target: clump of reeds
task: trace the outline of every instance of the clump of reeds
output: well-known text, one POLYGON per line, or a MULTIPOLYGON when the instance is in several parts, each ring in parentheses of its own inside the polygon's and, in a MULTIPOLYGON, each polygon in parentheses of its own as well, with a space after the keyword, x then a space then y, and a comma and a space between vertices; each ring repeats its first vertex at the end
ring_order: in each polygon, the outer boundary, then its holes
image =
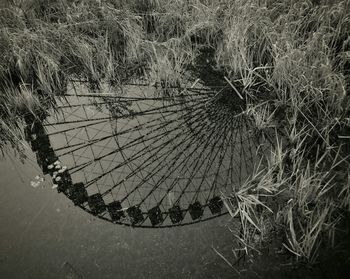
POLYGON ((350 57, 350 1, 330 0, 311 1, 305 0, 276 1, 268 0, 181 0, 177 1, 165 0, 100 1, 84 0, 74 1, 56 0, 47 5, 45 0, 7 0, 0 3, 0 86, 1 142, 22 139, 20 121, 23 111, 36 113, 34 107, 42 105, 43 100, 64 92, 71 78, 87 81, 92 90, 99 90, 103 81, 121 86, 131 80, 146 79, 166 95, 177 94, 176 88, 194 80, 189 71, 206 49, 211 56, 206 58, 220 85, 225 80, 247 100, 247 108, 242 114, 252 119, 253 130, 261 136, 274 130, 283 132, 277 134, 277 143, 269 156, 258 165, 252 175, 239 190, 225 200, 232 216, 239 216, 242 228, 237 236, 244 250, 254 249, 271 237, 273 231, 282 230, 284 247, 299 258, 315 261, 321 243, 331 240, 341 217, 341 210, 349 211, 350 188, 347 173, 346 138, 350 129, 349 73, 350 57))
MULTIPOLYGON (((127 10, 121 11, 106 3, 99 3, 95 1, 64 1, 58 0, 47 5, 46 1, 33 0, 31 1, 4 1, 0 7, 0 22, 1 26, 0 39, 1 44, 0 65, 0 82, 2 129, 8 131, 6 139, 10 139, 14 142, 23 138, 18 128, 11 128, 14 121, 13 112, 5 108, 17 106, 17 99, 6 97, 10 94, 22 95, 24 86, 30 88, 34 98, 39 97, 42 102, 55 95, 65 93, 69 79, 79 79, 87 81, 93 90, 98 90, 102 81, 121 83, 129 78, 126 73, 132 72, 135 63, 143 59, 141 46, 142 30, 138 17, 131 14, 127 10)), ((16 119, 23 117, 23 111, 17 115, 16 119)))
POLYGON ((164 43, 149 42, 153 50, 149 55, 150 59, 147 68, 147 72, 148 78, 153 85, 167 95, 171 95, 176 91, 180 90, 181 86, 187 86, 188 84, 193 78, 189 77, 186 70, 189 65, 193 64, 196 56, 196 50, 187 47, 182 40, 176 39, 172 39, 164 43))
POLYGON ((348 193, 349 183, 348 179, 335 179, 347 170, 338 171, 339 158, 333 155, 331 150, 323 154, 316 154, 314 160, 305 160, 303 143, 299 141, 295 149, 285 149, 280 141, 271 152, 264 167, 260 164, 249 179, 243 184, 241 188, 230 197, 226 197, 226 204, 232 217, 239 217, 241 228, 235 235, 239 241, 239 245, 235 250, 244 250, 248 255, 252 251, 258 251, 268 242, 274 241, 275 234, 277 230, 282 236, 280 245, 300 259, 314 262, 317 258, 321 244, 327 243, 330 245, 334 244, 334 238, 337 227, 343 216, 344 201, 349 199, 348 193), (345 197, 339 198, 342 194, 345 197))
POLYGON ((22 150, 24 146, 21 144, 21 140, 24 138, 23 125, 21 120, 23 116, 30 114, 35 115, 42 105, 39 100, 32 92, 32 88, 22 85, 21 90, 17 90, 12 87, 5 88, 4 92, 0 96, 0 149, 4 150, 3 149, 5 144, 10 143, 11 146, 16 149, 22 150))
MULTIPOLYGON (((233 1, 232 11, 227 9, 227 19, 223 26, 223 38, 216 51, 217 66, 224 68, 230 78, 248 90, 262 83, 270 90, 268 103, 251 104, 244 113, 251 118, 257 129, 264 133, 269 128, 275 128, 281 138, 264 163, 260 164, 252 175, 241 188, 225 201, 232 216, 239 217, 241 225, 241 232, 236 234, 242 249, 246 251, 259 249, 261 243, 268 240, 275 231, 282 231, 283 239, 280 244, 298 258, 312 262, 316 260, 321 245, 331 246, 334 242, 334 236, 340 222, 344 218, 343 212, 348 210, 348 198, 349 180, 346 174, 349 170, 348 154, 343 150, 348 150, 348 143, 339 141, 339 135, 349 132, 349 125, 344 123, 349 116, 349 73, 343 66, 349 64, 347 53, 350 49, 348 33, 350 26, 350 5, 344 1, 322 1, 315 3, 308 1, 233 1)), ((253 91, 254 98, 260 91, 253 91)))

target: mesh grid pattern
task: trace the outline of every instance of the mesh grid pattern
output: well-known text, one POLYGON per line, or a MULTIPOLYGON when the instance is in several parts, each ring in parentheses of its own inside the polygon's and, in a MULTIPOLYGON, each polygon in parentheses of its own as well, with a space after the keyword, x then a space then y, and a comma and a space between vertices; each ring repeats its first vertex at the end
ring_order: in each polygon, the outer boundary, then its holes
MULTIPOLYGON (((238 188, 250 174, 261 153, 261 142, 252 129, 251 119, 239 109, 231 92, 187 89, 185 93, 172 96, 160 97, 143 87, 131 86, 121 92, 114 94, 91 94, 76 92, 57 98, 57 107, 45 121, 44 127, 56 156, 66 166, 73 183, 83 183, 88 197, 96 194, 100 195, 104 204, 120 203, 123 216, 117 220, 102 206, 98 216, 104 219, 128 225, 156 227, 182 225, 209 219, 227 213, 220 203, 220 195, 231 193, 233 188, 238 188), (176 211, 182 215, 177 219, 171 215, 176 211), (133 213, 140 217, 133 220, 133 213), (130 208, 130 216, 124 214, 130 208), (141 211, 132 211, 133 206, 141 211)), ((84 202, 78 205, 89 212, 94 206, 90 203, 84 202)))

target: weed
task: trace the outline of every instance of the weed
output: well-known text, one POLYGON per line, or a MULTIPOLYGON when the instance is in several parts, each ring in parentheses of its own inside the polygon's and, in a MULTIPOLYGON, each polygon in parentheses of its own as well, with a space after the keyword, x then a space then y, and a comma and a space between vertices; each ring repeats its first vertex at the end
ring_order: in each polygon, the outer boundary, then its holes
POLYGON ((235 0, 231 1, 185 0, 174 1, 142 0, 123 1, 55 0, 48 7, 43 0, 7 0, 0 3, 0 144, 7 142, 14 144, 23 138, 21 120, 24 113, 35 114, 39 106, 47 106, 44 101, 65 92, 70 79, 86 80, 93 91, 99 90, 104 82, 120 87, 134 80, 145 80, 158 88, 158 94, 171 95, 179 93, 176 89, 182 86, 205 83, 192 76, 189 69, 194 67, 198 60, 204 60, 215 83, 228 85, 246 105, 240 113, 251 119, 257 132, 278 131, 274 148, 258 164, 248 180, 224 200, 231 215, 239 218, 242 231, 235 233, 240 244, 238 248, 245 251, 256 250, 272 236, 274 231, 281 231, 284 236, 283 247, 298 258, 313 262, 317 259, 318 249, 325 242, 331 245, 343 211, 349 211, 350 192, 349 187, 347 150, 350 125, 349 89, 350 83, 349 67, 350 59, 350 1, 330 0, 311 1, 305 0, 276 1, 268 0, 235 0), (205 50, 210 50, 210 57, 204 57, 205 50))

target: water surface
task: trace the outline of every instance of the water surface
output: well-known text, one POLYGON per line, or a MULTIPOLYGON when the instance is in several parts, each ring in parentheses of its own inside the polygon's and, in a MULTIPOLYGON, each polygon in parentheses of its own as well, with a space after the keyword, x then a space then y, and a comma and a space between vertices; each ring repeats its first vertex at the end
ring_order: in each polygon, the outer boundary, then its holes
POLYGON ((233 274, 232 269, 214 252, 213 247, 229 258, 231 257, 231 248, 232 236, 226 227, 228 220, 227 216, 189 226, 181 227, 154 229, 132 228, 113 224, 96 218, 74 206, 71 201, 51 188, 52 185, 50 175, 45 176, 46 181, 36 188, 32 187, 29 182, 42 173, 33 154, 28 151, 28 159, 23 165, 18 159, 12 155, 5 160, 0 161, 0 218, 1 222, 0 231, 0 273, 2 278, 67 278, 67 267, 63 266, 66 261, 84 278, 232 278, 233 274))

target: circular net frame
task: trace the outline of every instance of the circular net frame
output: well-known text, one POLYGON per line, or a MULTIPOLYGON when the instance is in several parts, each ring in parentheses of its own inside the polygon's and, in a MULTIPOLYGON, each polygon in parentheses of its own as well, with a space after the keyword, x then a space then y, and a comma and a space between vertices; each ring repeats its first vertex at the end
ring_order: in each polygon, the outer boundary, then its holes
POLYGON ((56 98, 56 108, 44 122, 31 131, 32 146, 38 140, 40 146, 36 148, 39 163, 47 173, 52 174, 59 191, 67 195, 74 203, 90 213, 111 222, 139 227, 166 227, 190 224, 214 218, 227 213, 222 197, 231 193, 247 180, 269 144, 261 141, 261 137, 255 131, 252 118, 242 110, 243 102, 231 91, 217 91, 189 88, 173 94, 159 96, 149 87, 127 86, 117 93, 102 94, 88 93, 77 84, 78 89, 68 91, 73 93, 56 98), (57 173, 53 164, 57 159, 67 170, 57 173))

